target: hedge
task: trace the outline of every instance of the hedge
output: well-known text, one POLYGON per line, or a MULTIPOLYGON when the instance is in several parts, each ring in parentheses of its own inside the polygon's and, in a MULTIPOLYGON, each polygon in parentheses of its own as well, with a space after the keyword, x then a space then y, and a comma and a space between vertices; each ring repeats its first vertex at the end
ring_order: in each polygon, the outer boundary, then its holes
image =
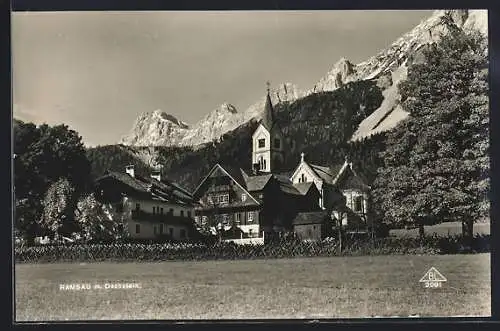
POLYGON ((280 240, 263 245, 238 245, 228 242, 213 244, 189 243, 155 243, 151 244, 135 243, 89 244, 22 246, 15 248, 15 261, 21 263, 74 262, 122 261, 207 260, 221 260, 271 258, 312 257, 376 255, 447 254, 489 252, 489 235, 481 235, 474 238, 471 247, 464 247, 463 238, 459 235, 446 237, 431 236, 423 239, 408 237, 389 237, 370 240, 348 239, 344 240, 342 252, 339 248, 338 241, 330 239, 317 242, 305 242, 292 239, 280 240))

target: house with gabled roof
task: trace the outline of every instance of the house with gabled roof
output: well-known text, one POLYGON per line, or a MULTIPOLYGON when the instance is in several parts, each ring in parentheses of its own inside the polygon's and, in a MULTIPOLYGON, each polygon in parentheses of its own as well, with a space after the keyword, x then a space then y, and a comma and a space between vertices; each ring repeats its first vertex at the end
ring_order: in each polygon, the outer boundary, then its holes
POLYGON ((263 116, 252 136, 252 148, 251 171, 224 165, 216 164, 200 182, 193 195, 193 199, 198 203, 195 209, 195 219, 199 226, 219 227, 227 232, 232 227, 237 227, 245 237, 260 236, 263 232, 267 235, 298 230, 305 237, 315 237, 325 235, 334 222, 331 217, 339 218, 345 226, 355 225, 357 229, 366 224, 368 212, 368 200, 369 186, 359 170, 354 170, 352 163, 346 161, 343 165, 323 166, 306 162, 303 152, 299 164, 292 173, 284 172, 282 168, 289 145, 285 139, 272 105, 268 87, 263 116), (304 234, 305 229, 315 231, 316 235, 304 234), (329 219, 325 224, 315 224, 329 219), (358 209, 360 201, 362 206, 358 209))
POLYGON ((219 228, 227 231, 234 226, 242 230, 244 238, 261 237, 265 232, 269 238, 272 233, 291 231, 291 219, 299 212, 306 210, 314 209, 319 193, 313 185, 302 185, 297 189, 287 177, 269 173, 247 173, 244 169, 216 164, 210 171, 207 176, 203 178, 193 194, 193 198, 197 203, 195 210, 195 220, 199 227, 219 228))
POLYGON ((310 163, 305 160, 304 153, 301 153, 301 161, 291 176, 292 182, 296 185, 303 183, 314 183, 318 189, 321 195, 319 202, 321 208, 331 210, 335 218, 341 219, 343 225, 357 230, 355 231, 367 230, 371 222, 369 208, 370 190, 371 188, 368 180, 361 170, 354 166, 352 162, 347 157, 343 164, 338 164, 327 167, 310 163), (337 201, 340 193, 343 197, 343 202, 337 201), (347 207, 347 210, 342 207, 347 207))
MULTIPOLYGON (((369 185, 369 181, 363 171, 357 167, 347 158, 332 182, 335 188, 342 192, 345 198, 345 205, 355 217, 360 219, 351 221, 351 228, 360 231, 364 228, 371 227, 373 221, 371 216, 370 207, 370 194, 371 186, 369 185)), ((342 220, 344 224, 348 225, 347 214, 344 213, 345 216, 342 220)), ((337 213, 334 217, 340 217, 337 213)))
POLYGON ((289 179, 296 185, 303 183, 314 183, 314 184, 320 193, 320 197, 318 203, 321 208, 325 209, 325 205, 324 200, 326 200, 328 194, 339 193, 334 191, 333 180, 337 174, 341 167, 337 166, 331 167, 321 166, 306 162, 304 153, 301 153, 301 160, 289 179))
POLYGON ((156 170, 148 178, 136 174, 133 165, 129 165, 124 172, 107 171, 104 175, 96 179, 95 186, 95 193, 98 200, 112 206, 118 212, 122 214, 123 219, 131 238, 137 239, 156 240, 160 239, 171 240, 187 240, 193 237, 196 233, 194 225, 194 205, 191 193, 177 184, 161 177, 160 171, 156 170))

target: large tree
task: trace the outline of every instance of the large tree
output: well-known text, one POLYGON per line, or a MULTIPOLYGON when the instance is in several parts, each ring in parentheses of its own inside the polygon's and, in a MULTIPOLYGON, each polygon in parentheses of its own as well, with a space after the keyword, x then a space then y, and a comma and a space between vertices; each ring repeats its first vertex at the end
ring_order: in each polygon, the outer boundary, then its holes
POLYGON ((478 33, 467 34, 461 31, 456 31, 422 51, 424 60, 409 66, 408 79, 399 86, 403 108, 410 113, 409 118, 387 135, 386 150, 380 154, 385 163, 379 170, 374 185, 374 199, 381 217, 391 223, 419 225, 420 235, 424 235, 424 225, 445 221, 462 221, 465 236, 471 238, 473 231, 473 222, 487 210, 488 170, 488 130, 487 67, 487 46, 485 38, 478 33))
POLYGON ((77 195, 84 191, 88 188, 89 181, 90 165, 86 157, 84 145, 78 133, 64 125, 51 126, 44 124, 37 127, 36 125, 15 120, 14 131, 14 185, 16 205, 15 215, 16 225, 21 234, 29 240, 39 234, 39 225, 43 225, 44 201, 57 201, 55 192, 62 186, 54 186, 50 194, 54 199, 47 196, 49 187, 63 178, 67 180, 68 184, 77 195))
POLYGON ((60 236, 69 236, 73 233, 79 230, 77 226, 73 215, 76 205, 77 196, 74 186, 65 178, 61 178, 56 182, 51 184, 45 195, 43 202, 43 212, 42 217, 38 220, 39 226, 44 235, 48 235, 52 238, 60 236))
POLYGON ((98 200, 93 193, 80 197, 75 212, 75 217, 80 229, 80 233, 85 240, 98 241, 96 242, 115 240, 124 238, 128 236, 126 223, 124 217, 124 212, 115 211, 98 200))

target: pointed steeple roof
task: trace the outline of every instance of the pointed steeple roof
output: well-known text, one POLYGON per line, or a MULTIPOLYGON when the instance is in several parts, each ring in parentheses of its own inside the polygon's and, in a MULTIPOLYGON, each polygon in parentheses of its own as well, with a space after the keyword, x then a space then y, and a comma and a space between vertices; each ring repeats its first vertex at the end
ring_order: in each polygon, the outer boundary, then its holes
POLYGON ((275 123, 274 111, 272 103, 270 96, 270 90, 269 86, 270 86, 269 82, 267 82, 267 93, 266 100, 264 108, 263 116, 261 122, 265 128, 269 131, 270 131, 275 123))

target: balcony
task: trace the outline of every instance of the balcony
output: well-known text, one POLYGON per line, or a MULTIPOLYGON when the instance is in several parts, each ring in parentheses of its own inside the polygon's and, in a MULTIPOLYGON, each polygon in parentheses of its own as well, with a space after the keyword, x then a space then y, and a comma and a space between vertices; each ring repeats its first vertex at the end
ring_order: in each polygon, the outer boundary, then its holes
POLYGON ((134 210, 131 212, 132 220, 140 222, 140 221, 155 222, 162 222, 171 224, 174 223, 182 223, 184 224, 193 222, 192 218, 185 216, 175 216, 171 213, 161 214, 154 214, 146 212, 142 210, 134 210))

